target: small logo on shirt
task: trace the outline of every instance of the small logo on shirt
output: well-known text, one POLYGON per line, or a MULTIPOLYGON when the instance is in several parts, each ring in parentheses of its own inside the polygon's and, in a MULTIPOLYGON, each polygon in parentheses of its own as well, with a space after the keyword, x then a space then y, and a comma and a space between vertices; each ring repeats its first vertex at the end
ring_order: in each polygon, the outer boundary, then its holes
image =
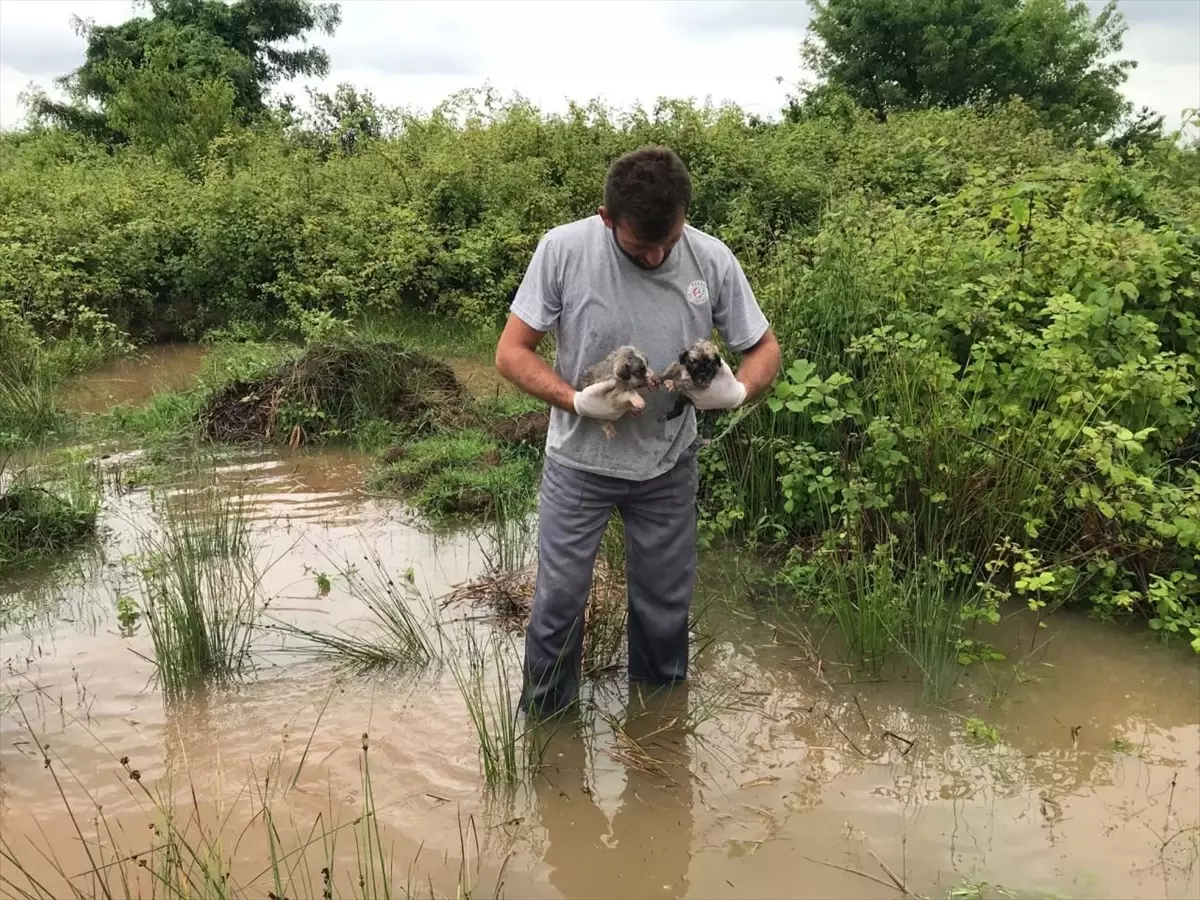
POLYGON ((686 290, 686 295, 689 302, 695 305, 703 305, 709 301, 709 295, 707 283, 703 280, 695 280, 689 284, 686 290))

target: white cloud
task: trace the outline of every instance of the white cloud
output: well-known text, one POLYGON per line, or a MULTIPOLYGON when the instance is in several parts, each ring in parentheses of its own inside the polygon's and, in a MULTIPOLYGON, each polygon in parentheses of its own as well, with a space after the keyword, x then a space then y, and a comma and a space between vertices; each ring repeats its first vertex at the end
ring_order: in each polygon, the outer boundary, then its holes
MULTIPOLYGON (((666 96, 732 101, 759 115, 776 115, 788 90, 776 82, 777 75, 794 82, 801 76, 798 52, 809 10, 803 0, 657 0, 638 4, 588 0, 564 3, 389 0, 342 0, 342 24, 333 38, 314 36, 331 54, 331 73, 323 83, 325 90, 344 80, 371 91, 384 104, 428 109, 458 90, 490 84, 506 95, 516 90, 544 109, 562 109, 568 98, 583 102, 597 98, 622 106, 666 96)), ((135 14, 133 0, 0 0, 0 127, 15 127, 23 116, 16 97, 31 81, 51 89, 53 78, 82 61, 84 45, 69 24, 73 12, 107 25, 135 14)), ((1130 23, 1125 52, 1141 62, 1125 87, 1130 100, 1157 108, 1175 124, 1182 108, 1200 106, 1200 1, 1182 0, 1123 0, 1121 7, 1130 23)), ((297 84, 282 87, 304 97, 297 84)))

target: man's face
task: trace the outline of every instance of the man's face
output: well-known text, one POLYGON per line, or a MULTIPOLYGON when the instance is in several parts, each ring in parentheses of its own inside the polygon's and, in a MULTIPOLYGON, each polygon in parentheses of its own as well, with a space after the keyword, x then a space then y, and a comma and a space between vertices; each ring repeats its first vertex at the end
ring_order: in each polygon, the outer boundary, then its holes
POLYGON ((685 223, 686 215, 681 214, 664 240, 656 241, 647 241, 640 237, 632 226, 625 219, 614 221, 609 217, 605 208, 601 205, 599 212, 606 226, 612 230, 618 247, 636 264, 645 269, 653 269, 659 266, 668 258, 669 254, 682 235, 685 223))

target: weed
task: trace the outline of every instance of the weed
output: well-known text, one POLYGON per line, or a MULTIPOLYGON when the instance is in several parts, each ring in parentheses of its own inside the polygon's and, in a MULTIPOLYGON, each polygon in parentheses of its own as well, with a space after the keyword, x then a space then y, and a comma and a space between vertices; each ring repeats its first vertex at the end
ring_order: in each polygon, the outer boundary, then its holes
POLYGON ((419 614, 424 599, 414 583, 414 575, 411 569, 401 575, 398 580, 392 577, 379 554, 373 551, 363 556, 367 566, 366 574, 347 564, 336 572, 345 582, 350 594, 367 609, 369 630, 365 633, 341 629, 336 633, 304 629, 289 623, 276 621, 270 626, 286 637, 296 638, 300 643, 286 649, 313 655, 333 662, 336 666, 358 672, 403 671, 418 670, 438 661, 438 649, 429 630, 419 614))
POLYGON ((258 612, 258 581, 248 527, 239 499, 203 491, 183 491, 169 495, 161 508, 162 530, 141 532, 141 575, 146 619, 153 642, 158 675, 165 695, 174 700, 201 684, 227 682, 241 675, 248 663, 250 642, 258 612))
POLYGON ((94 469, 82 460, 70 459, 60 467, 28 467, 15 472, 6 472, 6 460, 0 458, 0 571, 29 563, 76 547, 94 534, 101 501, 101 487, 94 469))
POLYGON ((976 741, 994 746, 1000 741, 1000 734, 997 728, 989 725, 983 720, 977 717, 968 717, 965 722, 964 729, 967 736, 976 741))

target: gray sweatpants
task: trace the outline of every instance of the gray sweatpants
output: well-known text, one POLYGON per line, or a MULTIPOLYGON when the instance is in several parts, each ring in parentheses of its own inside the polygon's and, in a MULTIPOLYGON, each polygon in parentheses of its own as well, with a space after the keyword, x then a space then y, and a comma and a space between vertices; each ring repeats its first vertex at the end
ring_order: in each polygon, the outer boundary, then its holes
POLYGON ((555 716, 574 703, 578 695, 582 653, 584 614, 601 540, 613 510, 618 509, 624 522, 628 611, 629 680, 665 684, 687 678, 689 615, 696 568, 697 445, 691 446, 672 470, 648 481, 630 481, 576 470, 546 459, 540 492, 537 579, 530 621, 526 630, 522 711, 541 717, 555 716))

